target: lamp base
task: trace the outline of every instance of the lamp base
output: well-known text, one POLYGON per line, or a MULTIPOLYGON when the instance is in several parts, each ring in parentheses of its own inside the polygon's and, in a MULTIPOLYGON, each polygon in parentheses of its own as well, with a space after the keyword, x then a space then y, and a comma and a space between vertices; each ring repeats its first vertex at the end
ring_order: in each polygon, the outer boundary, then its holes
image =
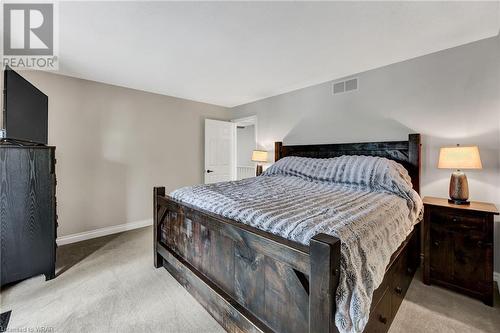
POLYGON ((263 172, 263 166, 258 164, 256 167, 256 176, 260 176, 263 172))
POLYGON ((457 170, 458 171, 453 172, 450 179, 449 196, 450 197, 449 202, 453 202, 455 204, 462 205, 468 203, 469 194, 468 183, 466 175, 462 172, 457 170))
POLYGON ((459 205, 469 205, 470 203, 470 201, 466 200, 462 200, 448 199, 448 202, 452 204, 459 205))

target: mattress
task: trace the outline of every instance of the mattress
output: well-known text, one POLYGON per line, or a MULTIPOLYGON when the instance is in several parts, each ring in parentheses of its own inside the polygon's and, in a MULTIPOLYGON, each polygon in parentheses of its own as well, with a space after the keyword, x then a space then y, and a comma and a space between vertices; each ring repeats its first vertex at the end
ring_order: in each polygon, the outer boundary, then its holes
POLYGON ((411 232, 422 215, 422 202, 411 186, 411 181, 405 169, 400 164, 384 158, 361 156, 343 156, 330 159, 319 159, 287 157, 272 165, 262 176, 236 181, 186 187, 172 192, 171 196, 175 199, 305 245, 309 244, 311 238, 318 233, 324 233, 338 237, 341 241, 341 274, 336 296, 337 310, 334 321, 340 332, 362 332, 368 320, 373 291, 382 283, 386 267, 392 255, 411 232))

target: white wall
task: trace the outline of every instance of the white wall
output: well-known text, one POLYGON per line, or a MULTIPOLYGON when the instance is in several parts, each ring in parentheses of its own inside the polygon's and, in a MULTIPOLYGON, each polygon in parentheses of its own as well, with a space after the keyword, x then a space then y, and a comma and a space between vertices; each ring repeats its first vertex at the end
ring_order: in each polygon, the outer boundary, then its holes
POLYGON ((255 129, 254 125, 250 125, 243 128, 237 128, 237 166, 254 166, 255 163, 251 161, 252 152, 255 148, 255 129))
POLYGON ((59 222, 58 237, 109 226, 146 220, 152 217, 152 186, 166 186, 169 191, 181 186, 202 183, 203 169, 204 118, 229 119, 229 111, 221 107, 124 88, 42 72, 30 72, 22 71, 19 73, 49 96, 49 144, 56 146, 57 168, 57 195, 59 222))
MULTIPOLYGON (((500 37, 495 37, 358 74, 353 75, 359 78, 359 90, 337 95, 332 95, 332 81, 318 85, 233 108, 235 118, 257 114, 259 121, 257 137, 260 146, 270 151, 274 149, 274 141, 283 141, 288 144, 326 143, 393 140, 406 140, 408 133, 421 133, 423 137, 422 194, 447 197, 450 170, 441 170, 436 168, 439 147, 458 143, 479 145, 484 170, 468 171, 471 200, 494 202, 500 208, 500 37)), ((495 234, 495 271, 500 272, 500 223, 496 223, 495 234)))

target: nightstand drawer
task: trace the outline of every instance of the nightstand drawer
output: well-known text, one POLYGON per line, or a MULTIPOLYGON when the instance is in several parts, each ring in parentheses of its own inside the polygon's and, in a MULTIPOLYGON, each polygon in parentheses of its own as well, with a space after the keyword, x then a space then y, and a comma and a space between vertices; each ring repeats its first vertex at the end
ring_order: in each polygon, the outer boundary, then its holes
POLYGON ((463 214, 459 215, 452 211, 444 210, 437 210, 431 209, 430 218, 433 224, 441 225, 451 230, 458 231, 462 230, 463 232, 472 231, 478 231, 485 232, 486 220, 485 215, 463 214))

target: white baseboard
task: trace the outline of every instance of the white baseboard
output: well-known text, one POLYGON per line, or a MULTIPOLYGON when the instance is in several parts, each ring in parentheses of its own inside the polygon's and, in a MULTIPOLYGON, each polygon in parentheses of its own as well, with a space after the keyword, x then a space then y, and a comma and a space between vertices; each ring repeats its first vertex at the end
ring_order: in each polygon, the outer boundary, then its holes
POLYGON ((128 223, 106 227, 84 232, 72 234, 66 236, 58 237, 56 241, 59 246, 73 243, 104 236, 148 226, 152 225, 152 219, 145 220, 128 223))

